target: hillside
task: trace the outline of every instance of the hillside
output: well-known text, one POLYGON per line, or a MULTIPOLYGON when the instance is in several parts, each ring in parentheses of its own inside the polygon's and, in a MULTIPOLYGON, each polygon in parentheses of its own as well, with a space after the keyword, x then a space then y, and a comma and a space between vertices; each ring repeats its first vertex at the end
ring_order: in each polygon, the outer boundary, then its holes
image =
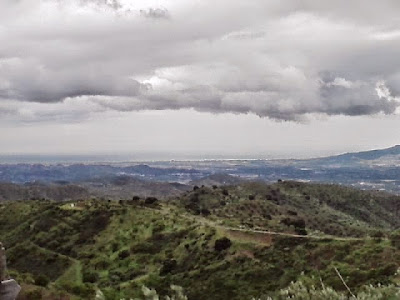
POLYGON ((400 197, 327 185, 316 185, 293 182, 280 182, 275 184, 245 183, 235 186, 198 188, 168 202, 160 202, 153 198, 137 198, 127 201, 107 201, 91 200, 62 203, 47 201, 29 201, 5 202, 0 205, 0 239, 7 246, 10 272, 23 286, 22 299, 42 299, 33 297, 41 293, 43 299, 90 299, 99 288, 107 299, 133 298, 140 297, 142 284, 154 288, 162 295, 168 294, 170 284, 180 284, 190 299, 247 299, 261 295, 273 295, 277 290, 288 286, 291 281, 304 277, 318 285, 320 279, 326 284, 340 290, 344 288, 333 268, 337 267, 355 292, 364 284, 399 283, 399 275, 395 275, 400 263, 400 250, 397 240, 390 239, 392 230, 400 226, 395 209, 400 197))
POLYGON ((176 199, 176 202, 196 214, 202 214, 212 219, 218 220, 233 226, 245 226, 251 228, 271 229, 278 231, 285 231, 290 230, 292 221, 301 223, 297 229, 301 231, 303 227, 310 233, 314 232, 340 236, 359 236, 375 230, 391 230, 400 227, 400 197, 381 192, 371 191, 363 191, 351 188, 335 185, 302 183, 291 181, 284 181, 269 185, 263 183, 253 182, 244 183, 237 185, 210 188, 204 187, 195 190, 176 199))
POLYGON ((76 185, 43 184, 37 183, 27 184, 23 185, 8 183, 0 183, 0 202, 4 201, 17 200, 47 199, 58 201, 76 200, 89 198, 90 194, 87 189, 76 185))
POLYGON ((245 181, 245 180, 237 176, 234 176, 222 173, 218 173, 216 174, 212 174, 208 176, 194 180, 190 182, 190 185, 195 186, 203 186, 211 187, 214 185, 220 186, 221 185, 232 185, 239 184, 245 181))
POLYGON ((181 195, 182 193, 191 189, 191 186, 173 182, 162 182, 139 179, 136 177, 124 175, 120 175, 118 176, 109 176, 102 178, 95 178, 79 183, 79 185, 85 188, 97 197, 101 198, 118 200, 121 199, 130 199, 134 195, 142 197, 153 197, 164 198, 181 195))
POLYGON ((351 159, 370 160, 374 160, 385 157, 386 156, 400 156, 400 145, 396 145, 390 148, 365 151, 353 153, 348 153, 336 156, 336 158, 347 159, 351 159))
POLYGON ((389 148, 350 153, 348 153, 332 156, 327 157, 305 160, 314 164, 323 165, 347 165, 348 167, 351 165, 367 165, 371 164, 389 166, 392 164, 385 164, 388 162, 397 162, 397 167, 400 163, 400 145, 396 145, 389 148))
POLYGON ((177 196, 190 189, 191 187, 187 185, 176 183, 149 181, 130 176, 120 175, 101 178, 97 178, 73 184, 66 182, 60 181, 53 183, 42 183, 38 182, 19 184, 0 182, 0 201, 21 200, 44 199, 58 201, 63 201, 87 199, 93 197, 105 199, 112 199, 116 200, 123 199, 130 199, 134 195, 145 197, 153 197, 166 198, 172 196, 177 196))

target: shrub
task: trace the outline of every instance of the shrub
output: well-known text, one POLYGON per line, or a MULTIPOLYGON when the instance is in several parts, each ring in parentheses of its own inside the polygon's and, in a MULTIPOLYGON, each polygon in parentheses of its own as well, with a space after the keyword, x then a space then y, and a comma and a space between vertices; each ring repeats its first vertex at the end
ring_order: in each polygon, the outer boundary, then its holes
POLYGON ((307 233, 305 229, 306 223, 305 225, 305 220, 300 218, 285 218, 281 220, 281 224, 282 223, 288 226, 294 226, 295 230, 296 233, 302 235, 306 235, 307 233))
POLYGON ((160 271, 160 275, 163 276, 167 274, 172 272, 176 267, 177 265, 177 261, 174 259, 168 259, 163 262, 163 265, 160 271))
POLYGON ((371 237, 375 239, 380 240, 385 236, 383 232, 378 230, 378 231, 373 232, 371 235, 371 237))
POLYGON ((386 276, 391 276, 395 274, 398 268, 397 264, 393 263, 388 263, 378 269, 378 273, 381 275, 386 276))
POLYGON ((203 208, 204 209, 200 209, 202 210, 200 211, 202 215, 207 216, 209 216, 211 212, 209 211, 211 210, 207 209, 203 208))
POLYGON ((113 242, 111 245, 111 248, 112 252, 116 252, 119 248, 119 244, 117 242, 113 242))
MULTIPOLYGON (((170 288, 172 292, 172 296, 166 296, 165 299, 168 300, 188 300, 187 296, 183 293, 183 288, 179 286, 173 285, 171 285, 170 288)), ((158 295, 156 290, 147 288, 146 286, 142 286, 142 291, 145 300, 156 300, 160 299, 159 295, 158 295)))
POLYGON ((50 281, 48 277, 42 274, 38 275, 35 279, 35 284, 41 286, 45 287, 46 286, 47 286, 50 281))
POLYGON ((90 270, 87 270, 83 272, 82 277, 83 282, 87 282, 94 283, 98 280, 98 274, 90 270))
POLYGON ((120 259, 124 259, 130 256, 130 252, 128 250, 124 250, 120 252, 119 252, 118 256, 120 259))
POLYGON ((222 251, 227 249, 231 247, 231 243, 232 244, 230 239, 226 237, 222 237, 224 238, 218 239, 215 242, 214 249, 217 251, 222 251))
MULTIPOLYGON (((273 300, 271 299, 284 300, 288 299, 301 300, 305 299, 320 300, 372 300, 372 299, 376 300, 399 299, 400 295, 400 291, 393 285, 385 286, 380 285, 376 286, 369 285, 364 287, 357 295, 349 296, 347 292, 339 292, 330 287, 326 287, 318 288, 303 281, 296 281, 298 282, 293 282, 286 288, 279 291, 277 296, 273 298, 269 297, 261 297, 257 299, 273 300)), ((254 297, 253 300, 257 300, 254 297)))
POLYGON ((392 245, 398 249, 400 249, 400 230, 399 230, 392 232, 389 237, 390 240, 392 245))
POLYGON ((83 284, 77 284, 72 286, 71 292, 75 294, 76 295, 80 296, 85 299, 89 299, 93 297, 94 291, 92 288, 87 285, 83 284))
POLYGON ((305 228, 303 228, 295 227, 295 233, 299 235, 306 235, 308 234, 305 228))
POLYGON ((20 295, 18 299, 23 298, 21 299, 34 300, 41 300, 42 298, 42 291, 39 289, 33 289, 35 290, 27 291, 25 295, 24 294, 20 295), (26 298, 23 297, 25 296, 26 298))
POLYGON ((271 215, 267 213, 263 213, 262 215, 264 219, 268 220, 272 220, 272 216, 271 215))
POLYGON ((145 200, 145 204, 148 205, 150 205, 155 203, 159 200, 155 197, 147 197, 145 200))

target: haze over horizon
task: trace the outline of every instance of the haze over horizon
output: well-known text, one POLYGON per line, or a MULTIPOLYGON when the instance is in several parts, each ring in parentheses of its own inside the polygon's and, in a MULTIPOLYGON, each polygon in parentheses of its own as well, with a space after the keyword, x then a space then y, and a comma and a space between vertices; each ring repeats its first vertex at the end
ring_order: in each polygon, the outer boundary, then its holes
POLYGON ((305 158, 391 147, 400 143, 400 80, 399 61, 400 37, 398 12, 400 5, 397 1, 386 0, 366 5, 364 1, 324 3, 306 0, 302 1, 212 1, 152 0, 148 1, 112 0, 74 0, 66 2, 57 0, 4 0, 0 5, 0 154, 82 155, 111 154, 135 155, 141 153, 167 155, 166 159, 185 157, 208 158, 218 156, 228 158, 305 158))
POLYGON ((124 163, 138 163, 161 162, 170 162, 211 161, 223 161, 236 160, 240 161, 263 160, 297 160, 333 157, 344 154, 354 153, 354 154, 398 148, 400 145, 395 145, 387 148, 369 149, 360 151, 348 152, 324 153, 313 156, 279 153, 259 154, 255 155, 253 154, 241 153, 225 155, 216 153, 198 154, 193 153, 161 152, 153 152, 149 151, 130 153, 81 153, 77 154, 71 153, 55 153, 45 154, 41 153, 9 154, 0 154, 0 164, 65 164, 85 163, 90 164, 98 164, 109 163, 113 164, 124 163))

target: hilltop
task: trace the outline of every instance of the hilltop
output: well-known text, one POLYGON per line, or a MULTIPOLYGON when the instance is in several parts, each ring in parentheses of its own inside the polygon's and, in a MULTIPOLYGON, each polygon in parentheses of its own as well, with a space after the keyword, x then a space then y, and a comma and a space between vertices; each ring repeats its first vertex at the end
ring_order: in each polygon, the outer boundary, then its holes
POLYGON ((400 197, 378 192, 367 192, 339 186, 282 181, 271 185, 249 182, 229 186, 199 187, 167 201, 137 197, 123 201, 102 201, 93 199, 81 201, 57 202, 39 200, 31 201, 13 201, 0 204, 0 238, 7 247, 11 274, 22 284, 24 298, 35 299, 32 295, 42 294, 47 299, 85 299, 92 297, 100 289, 107 299, 133 298, 140 297, 142 284, 156 289, 160 295, 168 295, 170 283, 182 286, 190 299, 248 299, 262 295, 272 295, 300 277, 319 285, 320 278, 327 285, 339 290, 345 289, 333 268, 338 268, 352 290, 356 291, 366 284, 399 283, 400 248, 392 230, 399 229, 398 206, 400 197))

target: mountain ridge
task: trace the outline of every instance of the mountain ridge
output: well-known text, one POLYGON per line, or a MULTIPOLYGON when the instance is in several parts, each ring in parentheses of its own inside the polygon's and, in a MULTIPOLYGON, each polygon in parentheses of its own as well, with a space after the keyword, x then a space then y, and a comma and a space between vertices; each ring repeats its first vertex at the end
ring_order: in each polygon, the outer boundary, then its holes
POLYGON ((348 152, 336 155, 329 156, 320 158, 310 158, 313 159, 337 159, 342 158, 346 159, 355 158, 367 160, 370 160, 379 158, 383 156, 390 155, 400 155, 400 145, 394 145, 394 146, 386 148, 369 150, 356 152, 348 152))

